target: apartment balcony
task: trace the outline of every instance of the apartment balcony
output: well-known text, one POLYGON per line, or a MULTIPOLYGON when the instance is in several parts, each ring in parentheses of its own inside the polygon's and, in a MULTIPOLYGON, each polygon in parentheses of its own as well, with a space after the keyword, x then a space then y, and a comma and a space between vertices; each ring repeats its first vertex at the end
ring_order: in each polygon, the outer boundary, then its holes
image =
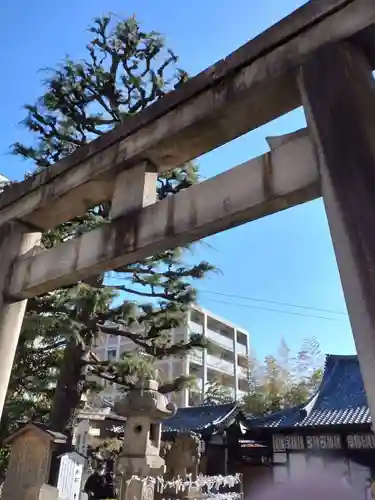
MULTIPOLYGON (((206 337, 210 340, 214 342, 222 347, 233 351, 233 340, 207 327, 206 333, 206 337)), ((189 321, 188 328, 190 333, 204 335, 203 329, 203 325, 197 323, 193 321, 189 321)))
MULTIPOLYGON (((207 327, 206 333, 206 337, 213 342, 224 348, 228 350, 233 351, 234 347, 233 339, 221 334, 218 332, 207 327)), ((188 328, 189 326, 189 332, 195 334, 199 334, 203 335, 203 326, 193 321, 189 321, 188 328)), ((242 355, 247 356, 248 352, 247 351, 247 346, 237 342, 237 350, 238 354, 242 355)))
MULTIPOLYGON (((207 368, 216 371, 214 372, 224 373, 231 376, 234 376, 234 363, 219 358, 211 354, 207 354, 207 368)), ((203 364, 203 350, 193 349, 189 355, 189 361, 197 365, 202 366, 203 364)), ((246 380, 248 379, 248 369, 237 365, 237 374, 238 378, 246 380)))
MULTIPOLYGON (((215 371, 220 373, 224 373, 233 376, 234 372, 234 364, 230 362, 221 359, 211 354, 207 354, 207 368, 215 371)), ((193 349, 189 355, 189 360, 193 363, 199 365, 203 365, 203 350, 193 349)))
POLYGON ((197 323, 193 321, 189 321, 188 323, 188 327, 189 333, 203 335, 203 325, 197 323))
POLYGON ((231 351, 233 351, 234 346, 233 339, 231 339, 215 331, 208 328, 207 327, 206 335, 207 339, 214 342, 222 347, 231 351))
POLYGON ((210 369, 233 376, 234 374, 234 364, 230 362, 226 361, 215 356, 210 354, 207 354, 207 367, 210 369))
POLYGON ((239 355, 248 356, 247 346, 244 345, 237 342, 237 351, 239 355))

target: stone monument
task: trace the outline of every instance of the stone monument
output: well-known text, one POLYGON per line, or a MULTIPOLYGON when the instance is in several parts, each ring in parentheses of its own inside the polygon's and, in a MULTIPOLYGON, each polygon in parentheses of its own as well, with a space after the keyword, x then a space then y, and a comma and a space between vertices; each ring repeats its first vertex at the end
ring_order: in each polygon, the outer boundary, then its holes
POLYGON ((172 416, 176 413, 176 406, 167 400, 166 396, 158 392, 158 383, 153 380, 141 382, 125 396, 125 398, 115 405, 115 411, 120 415, 127 418, 124 428, 124 444, 116 462, 116 475, 119 488, 119 500, 153 500, 155 487, 153 483, 131 478, 135 476, 142 478, 163 476, 165 469, 165 461, 160 456, 161 434, 161 421, 172 416))
MULTIPOLYGON (((200 460, 200 450, 201 444, 200 437, 194 433, 181 434, 176 436, 171 444, 164 449, 166 469, 166 479, 169 480, 179 478, 186 480, 196 481, 198 475, 200 460)), ((169 488, 165 494, 165 498, 176 499, 197 499, 205 497, 198 487, 192 485, 185 490, 179 491, 175 488, 169 488)))
POLYGON ((44 483, 40 489, 38 500, 59 500, 57 487, 56 489, 55 487, 45 484, 44 483))
POLYGON ((192 432, 188 434, 182 434, 175 437, 173 442, 165 453, 166 474, 166 478, 170 479, 178 477, 185 478, 189 476, 193 482, 197 479, 200 460, 200 437, 192 432))
POLYGON ((7 473, 2 492, 2 500, 38 500, 41 488, 45 484, 49 482, 51 459, 53 453, 66 443, 66 436, 49 430, 40 424, 28 424, 7 438, 4 443, 11 446, 11 455, 7 473))

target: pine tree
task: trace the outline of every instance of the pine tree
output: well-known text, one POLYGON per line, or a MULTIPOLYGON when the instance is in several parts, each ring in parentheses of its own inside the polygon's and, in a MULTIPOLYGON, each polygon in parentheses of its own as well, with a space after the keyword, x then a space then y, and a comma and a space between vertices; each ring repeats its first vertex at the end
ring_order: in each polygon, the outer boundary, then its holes
MULTIPOLYGON (((152 376, 154 360, 183 355, 193 347, 205 346, 202 335, 191 335, 189 342, 173 345, 169 331, 183 323, 188 306, 196 299, 192 281, 203 278, 213 267, 206 262, 188 266, 184 261, 185 252, 193 250, 190 246, 156 254, 142 261, 55 291, 30 301, 25 325, 31 317, 39 317, 39 334, 45 347, 57 344, 60 369, 49 422, 53 429, 63 431, 72 426, 82 393, 88 386, 89 374, 120 384, 126 388, 132 387, 138 378, 152 376), (131 353, 125 354, 120 362, 100 361, 92 351, 95 340, 101 333, 118 335, 133 341, 137 348, 131 353), (59 326, 51 329, 50 322, 59 326)), ((58 68, 46 70, 45 92, 35 105, 25 105, 27 114, 24 124, 34 137, 32 145, 13 144, 13 152, 30 161, 39 172, 125 121, 127 117, 139 112, 187 80, 187 73, 177 68, 177 58, 173 52, 166 48, 164 39, 157 32, 143 32, 135 17, 118 21, 109 15, 94 20, 89 30, 93 38, 87 46, 86 60, 75 61, 67 57, 58 68)), ((49 248, 110 221, 110 202, 87 211, 84 217, 78 217, 43 235, 43 244, 49 248)), ((189 187, 198 180, 197 165, 188 163, 158 178, 157 186, 158 198, 162 199, 189 187)), ((180 389, 187 381, 185 376, 165 384, 160 390, 164 392, 180 389)))

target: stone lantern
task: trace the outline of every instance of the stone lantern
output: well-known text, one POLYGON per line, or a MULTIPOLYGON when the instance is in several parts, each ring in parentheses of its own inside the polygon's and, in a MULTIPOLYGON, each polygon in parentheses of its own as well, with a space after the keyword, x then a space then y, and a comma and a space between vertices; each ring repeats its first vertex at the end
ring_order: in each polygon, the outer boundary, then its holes
POLYGON ((131 500, 154 499, 154 487, 151 483, 147 484, 134 479, 129 482, 133 475, 141 478, 162 476, 165 471, 165 461, 160 456, 161 430, 161 421, 170 417, 176 413, 176 406, 167 400, 166 396, 158 392, 158 383, 153 380, 141 382, 124 397, 114 408, 117 413, 127 419, 124 428, 124 437, 123 446, 116 463, 116 475, 120 484, 120 491, 119 500, 131 500))

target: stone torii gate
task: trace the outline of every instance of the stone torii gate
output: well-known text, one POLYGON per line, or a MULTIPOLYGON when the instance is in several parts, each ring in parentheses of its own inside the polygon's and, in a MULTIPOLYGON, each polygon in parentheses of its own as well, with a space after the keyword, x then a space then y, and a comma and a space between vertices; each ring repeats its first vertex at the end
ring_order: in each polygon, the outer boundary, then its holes
POLYGON ((323 196, 373 421, 375 416, 375 91, 371 71, 375 66, 375 0, 316 0, 310 2, 139 114, 129 118, 120 126, 34 177, 6 189, 0 199, 0 415, 3 406, 27 299, 88 276, 140 260, 155 252, 181 245, 311 200, 323 196), (156 175, 190 160, 272 120, 300 105, 304 106, 309 129, 269 140, 271 151, 164 200, 156 202, 156 175), (86 212, 88 208, 110 199, 112 203, 112 222, 49 250, 39 247, 40 233, 86 212))

